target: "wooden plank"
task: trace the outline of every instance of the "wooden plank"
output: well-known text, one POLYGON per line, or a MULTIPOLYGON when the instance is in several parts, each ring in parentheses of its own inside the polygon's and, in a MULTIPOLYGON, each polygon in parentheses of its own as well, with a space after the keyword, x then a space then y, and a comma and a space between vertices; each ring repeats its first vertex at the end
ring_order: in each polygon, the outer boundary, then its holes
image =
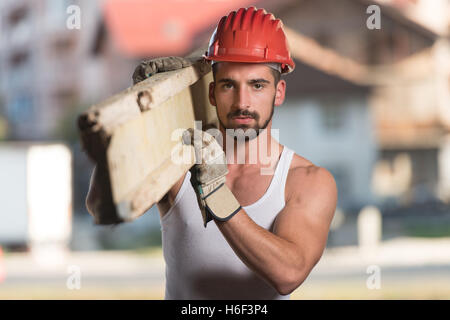
POLYGON ((188 57, 195 62, 192 66, 174 71, 157 74, 98 104, 91 107, 79 117, 78 122, 82 144, 89 157, 95 162, 100 188, 100 200, 96 210, 95 223, 100 224, 111 224, 134 220, 162 198, 167 191, 190 169, 194 162, 192 147, 181 145, 181 133, 186 129, 194 126, 195 121, 202 121, 203 128, 217 126, 216 114, 208 99, 208 86, 212 78, 210 66, 200 56, 201 50, 188 57), (183 152, 192 155, 185 163, 173 161, 172 157, 183 152))

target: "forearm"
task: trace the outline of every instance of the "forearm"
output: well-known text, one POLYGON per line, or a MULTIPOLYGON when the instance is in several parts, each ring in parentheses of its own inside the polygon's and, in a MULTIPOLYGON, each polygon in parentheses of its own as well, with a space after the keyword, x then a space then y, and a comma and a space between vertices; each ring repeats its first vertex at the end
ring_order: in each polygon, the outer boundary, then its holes
POLYGON ((237 255, 248 267, 267 281, 279 292, 283 294, 288 294, 297 287, 306 277, 304 269, 304 259, 297 245, 284 239, 261 227, 254 222, 243 209, 228 221, 224 222, 215 221, 217 225, 229 244, 237 255))

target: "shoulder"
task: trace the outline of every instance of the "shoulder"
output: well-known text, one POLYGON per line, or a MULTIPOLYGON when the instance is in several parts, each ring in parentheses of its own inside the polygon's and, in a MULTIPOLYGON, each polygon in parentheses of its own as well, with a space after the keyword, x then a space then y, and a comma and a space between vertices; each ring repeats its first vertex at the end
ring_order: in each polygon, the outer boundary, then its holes
POLYGON ((316 165, 309 160, 301 156, 294 153, 288 174, 286 184, 286 201, 300 201, 306 198, 311 199, 311 197, 316 198, 320 198, 321 201, 328 201, 332 203, 337 201, 337 188, 335 180, 332 174, 325 168, 316 165))

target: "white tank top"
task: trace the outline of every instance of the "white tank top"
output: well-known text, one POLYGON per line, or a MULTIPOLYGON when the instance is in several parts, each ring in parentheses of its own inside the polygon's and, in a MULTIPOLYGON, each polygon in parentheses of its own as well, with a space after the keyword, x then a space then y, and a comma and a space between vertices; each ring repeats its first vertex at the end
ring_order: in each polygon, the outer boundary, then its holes
MULTIPOLYGON (((163 252, 166 265, 166 282, 165 299, 213 299, 217 300, 226 299, 290 299, 289 295, 283 296, 278 294, 275 289, 246 266, 234 252, 214 222, 210 221, 205 229, 194 190, 190 182, 190 172, 188 172, 171 208, 161 219, 163 252)), ((270 184, 265 194, 253 204, 243 207, 248 216, 256 223, 266 229, 272 231, 274 221, 277 215, 285 206, 285 184, 293 154, 292 150, 284 147, 270 184)))

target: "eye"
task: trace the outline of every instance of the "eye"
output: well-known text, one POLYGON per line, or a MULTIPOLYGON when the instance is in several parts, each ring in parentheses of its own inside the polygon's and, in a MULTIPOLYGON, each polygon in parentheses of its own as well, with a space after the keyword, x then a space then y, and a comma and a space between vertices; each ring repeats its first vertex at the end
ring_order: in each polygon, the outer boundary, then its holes
POLYGON ((231 83, 227 83, 223 84, 222 88, 226 89, 230 89, 233 88, 233 84, 231 83))
POLYGON ((264 88, 264 85, 260 83, 256 83, 252 86, 257 90, 260 90, 264 88))

